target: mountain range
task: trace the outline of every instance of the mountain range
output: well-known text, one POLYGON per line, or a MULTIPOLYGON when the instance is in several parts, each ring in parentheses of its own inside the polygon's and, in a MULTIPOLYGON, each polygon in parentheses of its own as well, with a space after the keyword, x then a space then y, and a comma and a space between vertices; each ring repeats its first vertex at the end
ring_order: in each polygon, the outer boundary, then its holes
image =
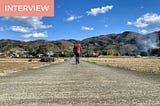
MULTIPOLYGON (((81 45, 82 45, 83 55, 87 55, 90 54, 90 55, 94 54, 98 54, 98 55, 102 54, 102 51, 107 50, 113 50, 118 52, 119 54, 124 55, 133 55, 144 54, 146 55, 149 51, 150 49, 157 48, 159 49, 160 47, 160 31, 157 31, 152 33, 146 34, 141 34, 136 32, 128 31, 124 31, 126 32, 115 34, 111 34, 101 35, 89 38, 84 39, 80 41, 81 45)), ((37 55, 39 53, 44 53, 48 51, 50 52, 57 53, 68 54, 72 53, 72 51, 74 44, 77 41, 73 39, 67 40, 58 40, 54 41, 38 40, 25 42, 23 41, 13 40, 5 39, 1 39, 0 42, 0 55, 10 56, 13 54, 18 53, 22 55, 27 52, 28 53, 33 55, 37 55)))

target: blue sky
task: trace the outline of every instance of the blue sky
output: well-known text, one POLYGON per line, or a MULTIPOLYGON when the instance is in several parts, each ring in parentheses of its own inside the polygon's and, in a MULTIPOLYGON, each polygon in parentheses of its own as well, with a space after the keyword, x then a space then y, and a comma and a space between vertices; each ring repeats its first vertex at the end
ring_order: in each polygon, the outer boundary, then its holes
POLYGON ((21 17, 0 17, 0 39, 11 39, 27 41, 32 40, 42 39, 49 40, 70 39, 74 39, 81 40, 85 38, 101 35, 115 33, 120 33, 126 31, 133 31, 145 34, 155 31, 160 30, 160 0, 55 0, 55 15, 52 17, 25 17, 27 16, 21 17))

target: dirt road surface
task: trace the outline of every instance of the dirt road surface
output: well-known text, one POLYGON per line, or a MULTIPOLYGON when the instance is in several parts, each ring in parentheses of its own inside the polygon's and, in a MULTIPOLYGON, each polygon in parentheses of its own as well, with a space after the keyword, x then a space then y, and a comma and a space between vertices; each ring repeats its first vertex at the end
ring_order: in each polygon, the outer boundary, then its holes
POLYGON ((61 64, 47 66, 42 68, 19 72, 0 77, 0 106, 160 106, 160 79, 159 75, 152 75, 148 74, 129 71, 121 69, 112 68, 106 67, 84 62, 82 62, 78 65, 75 64, 73 60, 63 63, 59 63, 61 64))

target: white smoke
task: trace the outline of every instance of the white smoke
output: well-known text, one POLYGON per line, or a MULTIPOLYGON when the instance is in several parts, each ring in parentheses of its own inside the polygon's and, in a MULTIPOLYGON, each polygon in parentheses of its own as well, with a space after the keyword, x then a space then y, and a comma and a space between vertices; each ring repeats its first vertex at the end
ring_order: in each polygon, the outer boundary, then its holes
POLYGON ((143 43, 144 43, 144 50, 148 53, 149 53, 151 49, 155 48, 159 48, 159 40, 157 34, 152 34, 154 33, 150 34, 149 35, 146 39, 145 37, 145 39, 143 43))

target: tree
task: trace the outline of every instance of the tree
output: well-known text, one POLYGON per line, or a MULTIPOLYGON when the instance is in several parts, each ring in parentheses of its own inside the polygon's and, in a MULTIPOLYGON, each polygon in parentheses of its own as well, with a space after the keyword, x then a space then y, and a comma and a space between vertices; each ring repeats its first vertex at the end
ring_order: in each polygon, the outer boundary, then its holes
POLYGON ((40 45, 36 52, 38 53, 36 54, 46 54, 48 51, 47 47, 45 46, 47 45, 40 45))
POLYGON ((114 50, 103 50, 102 53, 104 55, 109 55, 116 56, 120 56, 120 53, 118 51, 114 50))
POLYGON ((150 49, 150 54, 153 56, 160 56, 160 48, 154 48, 150 49))

